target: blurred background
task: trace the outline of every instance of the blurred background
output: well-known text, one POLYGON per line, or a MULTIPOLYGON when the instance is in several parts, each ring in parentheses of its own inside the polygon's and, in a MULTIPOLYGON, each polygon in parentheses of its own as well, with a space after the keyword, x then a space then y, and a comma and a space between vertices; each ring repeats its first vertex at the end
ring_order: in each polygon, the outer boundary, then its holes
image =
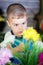
POLYGON ((29 15, 28 22, 28 27, 32 27, 31 26, 35 28, 40 34, 43 34, 43 28, 43 24, 42 26, 43 23, 41 25, 41 22, 43 22, 43 5, 43 0, 0 0, 0 43, 3 39, 5 34, 9 29, 10 31, 10 29, 6 23, 6 17, 7 13, 6 15, 6 10, 9 5, 13 3, 20 3, 26 7, 28 15, 29 15), (42 28, 40 28, 40 24, 42 27, 42 28))

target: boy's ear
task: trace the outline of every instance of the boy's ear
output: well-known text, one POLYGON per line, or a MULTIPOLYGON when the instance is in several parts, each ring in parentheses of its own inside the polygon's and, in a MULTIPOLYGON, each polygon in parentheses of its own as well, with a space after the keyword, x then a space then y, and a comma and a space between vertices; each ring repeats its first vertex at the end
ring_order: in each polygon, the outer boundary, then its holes
POLYGON ((8 20, 6 21, 9 27, 10 27, 10 24, 8 20))

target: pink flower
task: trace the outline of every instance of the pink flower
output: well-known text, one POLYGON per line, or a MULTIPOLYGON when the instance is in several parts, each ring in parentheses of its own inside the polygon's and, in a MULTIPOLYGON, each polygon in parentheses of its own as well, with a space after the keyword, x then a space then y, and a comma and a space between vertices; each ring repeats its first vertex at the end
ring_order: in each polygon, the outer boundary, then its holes
POLYGON ((38 65, 43 65, 43 53, 40 53, 38 56, 38 65))
POLYGON ((7 48, 1 48, 0 50, 0 65, 2 64, 3 65, 4 65, 8 62, 10 62, 9 58, 13 56, 12 55, 11 51, 7 48))

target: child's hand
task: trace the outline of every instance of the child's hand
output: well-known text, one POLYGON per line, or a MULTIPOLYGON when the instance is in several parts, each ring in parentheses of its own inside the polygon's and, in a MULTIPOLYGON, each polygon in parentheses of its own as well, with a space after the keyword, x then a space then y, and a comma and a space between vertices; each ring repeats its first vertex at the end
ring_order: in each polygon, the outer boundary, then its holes
POLYGON ((18 52, 23 51, 24 45, 22 42, 20 45, 14 48, 14 50, 16 50, 18 52))
POLYGON ((24 45, 22 42, 19 46, 12 48, 10 44, 8 46, 7 44, 7 49, 8 47, 11 51, 13 55, 17 52, 23 51, 24 45))

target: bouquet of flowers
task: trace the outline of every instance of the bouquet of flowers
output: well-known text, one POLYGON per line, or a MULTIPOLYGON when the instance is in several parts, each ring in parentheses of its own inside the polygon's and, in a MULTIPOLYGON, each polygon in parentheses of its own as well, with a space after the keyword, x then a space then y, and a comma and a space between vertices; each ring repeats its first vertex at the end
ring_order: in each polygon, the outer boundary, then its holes
MULTIPOLYGON (((28 50, 28 45, 25 45, 24 48, 23 52, 16 52, 13 58, 14 59, 10 59, 14 61, 11 62, 16 65, 16 64, 19 65, 27 65, 25 64, 30 65, 42 65, 43 63, 43 46, 42 48, 43 43, 41 41, 37 41, 37 43, 36 41, 34 45, 33 43, 33 49, 32 50, 28 50), (40 46, 40 44, 41 44, 41 45, 40 46)), ((29 43, 31 43, 30 41, 29 43)))
POLYGON ((34 29, 32 28, 27 29, 26 31, 23 32, 23 36, 25 39, 28 40, 28 43, 24 45, 24 49, 23 49, 23 52, 16 52, 13 58, 13 62, 14 64, 18 64, 19 63, 19 65, 26 65, 27 64, 27 65, 42 65, 43 64, 43 42, 38 40, 40 40, 40 34, 37 33, 37 31, 34 29), (32 47, 33 46, 32 50, 27 49, 29 48, 30 43, 33 43, 32 47), (16 61, 18 61, 15 63, 15 58, 16 58, 16 61), (17 63, 17 62, 19 62, 17 63))
MULTIPOLYGON (((0 59, 2 58, 2 60, 0 60, 0 63, 3 63, 3 65, 5 65, 5 63, 7 63, 8 62, 9 63, 9 61, 12 63, 8 65, 26 65, 27 64, 27 65, 43 65, 43 42, 42 41, 40 41, 40 34, 39 33, 37 33, 37 31, 34 29, 32 28, 27 29, 26 31, 23 32, 23 38, 26 39, 28 42, 26 44, 24 44, 24 48, 23 48, 23 51, 20 52, 17 52, 12 56, 12 54, 10 52, 8 52, 8 49, 6 53, 10 53, 10 54, 7 55, 7 54, 4 54, 4 55, 0 56, 0 59), (32 49, 31 50, 29 48, 31 43, 32 43, 32 49), (11 57, 10 60, 9 60, 9 57, 11 57), (4 56, 4 55, 6 55, 4 56), (3 59, 4 58, 4 60, 3 59), (6 60, 5 59, 6 58, 6 60), (5 61, 7 61, 5 62, 5 61), (2 56, 3 56, 3 57, 2 56), (5 60, 5 61, 4 61, 5 60)), ((6 50, 2 49, 3 52, 6 50)), ((17 41, 20 42, 20 40, 17 41)), ((1 52, 3 54, 2 52, 1 52)), ((1 65, 1 64, 0 64, 1 65)))

